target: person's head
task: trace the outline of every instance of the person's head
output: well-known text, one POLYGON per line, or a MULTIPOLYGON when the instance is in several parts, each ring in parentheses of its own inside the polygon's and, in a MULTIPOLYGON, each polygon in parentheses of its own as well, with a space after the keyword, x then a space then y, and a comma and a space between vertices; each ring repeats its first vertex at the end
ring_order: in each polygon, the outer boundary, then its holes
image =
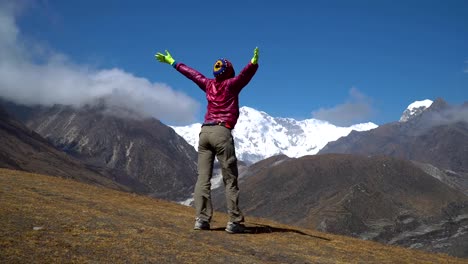
POLYGON ((222 58, 216 61, 214 65, 213 72, 214 77, 218 80, 224 80, 235 77, 235 72, 232 63, 226 59, 222 58))

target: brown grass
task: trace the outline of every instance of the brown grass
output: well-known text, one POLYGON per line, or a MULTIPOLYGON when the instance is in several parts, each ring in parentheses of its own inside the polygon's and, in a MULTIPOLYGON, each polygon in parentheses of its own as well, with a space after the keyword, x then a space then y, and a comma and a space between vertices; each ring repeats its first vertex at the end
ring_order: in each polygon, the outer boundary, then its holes
POLYGON ((80 183, 72 180, 8 170, 0 168, 0 263, 181 263, 468 263, 468 261, 439 254, 433 254, 323 233, 279 224, 262 219, 248 218, 247 225, 252 233, 239 235, 229 235, 224 230, 227 215, 220 213, 216 213, 211 231, 193 231, 194 212, 191 208, 168 202, 80 183))

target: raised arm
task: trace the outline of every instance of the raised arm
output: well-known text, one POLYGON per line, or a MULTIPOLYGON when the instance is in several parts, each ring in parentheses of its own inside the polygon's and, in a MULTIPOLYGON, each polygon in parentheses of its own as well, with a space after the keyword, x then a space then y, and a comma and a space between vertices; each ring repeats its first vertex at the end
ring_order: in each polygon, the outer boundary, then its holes
POLYGON ((196 70, 182 63, 179 63, 175 61, 172 57, 170 53, 166 50, 166 55, 163 54, 158 52, 155 56, 158 61, 169 64, 175 68, 178 71, 198 85, 203 91, 206 91, 206 87, 208 80, 205 76, 196 70))
POLYGON ((259 50, 257 46, 254 50, 254 54, 251 60, 242 70, 237 76, 232 79, 233 85, 238 92, 244 87, 248 84, 255 74, 258 68, 258 64, 259 50))

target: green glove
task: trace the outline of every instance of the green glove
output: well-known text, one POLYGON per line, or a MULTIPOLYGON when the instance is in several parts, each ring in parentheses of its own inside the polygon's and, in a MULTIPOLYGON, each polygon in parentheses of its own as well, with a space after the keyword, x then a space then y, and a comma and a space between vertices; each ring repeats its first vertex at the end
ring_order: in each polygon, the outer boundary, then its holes
POLYGON ((175 61, 172 57, 170 53, 166 50, 165 49, 166 55, 162 54, 163 53, 158 52, 155 56, 158 61, 172 65, 173 65, 175 61))
POLYGON ((258 60, 258 54, 259 50, 257 46, 254 50, 254 55, 251 60, 252 65, 253 64, 257 64, 258 60))

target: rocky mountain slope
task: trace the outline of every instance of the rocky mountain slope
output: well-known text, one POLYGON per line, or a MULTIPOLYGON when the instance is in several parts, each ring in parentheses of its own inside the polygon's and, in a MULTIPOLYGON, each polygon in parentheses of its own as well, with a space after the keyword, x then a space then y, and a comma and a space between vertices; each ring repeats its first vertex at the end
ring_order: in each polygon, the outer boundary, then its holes
POLYGON ((133 191, 175 201, 183 201, 191 196, 196 179, 196 151, 170 128, 153 118, 145 118, 123 109, 110 109, 101 103, 93 106, 85 106, 79 109, 65 106, 39 107, 32 111, 21 110, 17 105, 14 109, 18 113, 23 113, 22 117, 28 127, 50 141, 55 146, 87 164, 109 171, 111 179, 120 184, 127 186, 133 191))
MULTIPOLYGON (((244 178, 240 184, 241 195, 240 200, 241 207, 247 216, 263 217, 288 224, 367 239, 436 252, 444 252, 458 256, 468 257, 468 197, 427 174, 411 162, 382 156, 364 156, 336 154, 310 156, 294 159, 282 157, 273 157, 256 164, 249 176, 244 178)), ((213 196, 217 210, 224 210, 225 199, 222 192, 216 192, 213 196)))
POLYGON ((115 189, 128 190, 128 188, 112 181, 105 177, 106 171, 101 170, 85 165, 78 160, 57 149, 45 139, 41 136, 28 128, 23 124, 11 116, 0 106, 0 167, 21 170, 30 172, 41 173, 68 178, 76 179, 81 181, 100 185, 115 189))
POLYGON ((47 176, 0 169, 0 263, 211 263, 401 263, 466 263, 466 260, 456 258, 441 254, 432 254, 420 251, 382 245, 378 243, 318 232, 314 230, 294 227, 267 220, 250 217, 246 224, 250 233, 242 235, 229 235, 224 230, 227 219, 226 214, 216 214, 211 231, 193 231, 193 210, 187 207, 138 195, 120 192, 47 176))
POLYGON ((418 115, 404 122, 396 122, 383 125, 373 130, 360 132, 352 132, 348 136, 327 144, 318 154, 333 153, 350 153, 366 155, 387 155, 432 165, 439 168, 447 174, 447 180, 457 184, 459 189, 468 192, 468 104, 460 106, 450 106, 443 99, 438 99, 429 107, 418 115))

